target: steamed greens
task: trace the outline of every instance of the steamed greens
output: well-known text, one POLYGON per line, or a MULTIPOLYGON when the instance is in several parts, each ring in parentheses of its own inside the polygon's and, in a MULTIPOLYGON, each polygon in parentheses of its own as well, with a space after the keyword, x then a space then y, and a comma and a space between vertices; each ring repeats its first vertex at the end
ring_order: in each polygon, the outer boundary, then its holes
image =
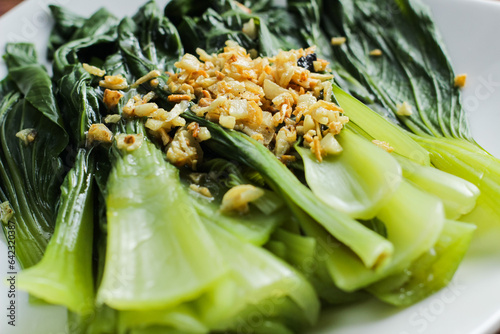
POLYGON ((500 195, 498 185, 500 181, 500 161, 485 151, 474 142, 469 130, 465 111, 460 102, 459 95, 459 88, 454 85, 454 73, 438 32, 433 24, 430 11, 427 7, 418 1, 398 1, 386 0, 376 3, 370 0, 322 1, 320 25, 327 36, 345 36, 349 42, 341 46, 332 46, 332 61, 338 64, 370 92, 370 97, 357 96, 364 102, 374 106, 375 111, 382 110, 381 113, 415 134, 412 138, 429 153, 430 162, 437 168, 466 180, 478 187, 481 192, 475 209, 462 220, 477 224, 479 233, 484 241, 475 243, 479 249, 495 249, 495 243, 489 239, 492 232, 498 236, 497 226, 500 216, 500 195), (399 115, 397 107, 406 102, 413 111, 410 116, 399 115), (370 57, 369 52, 374 49, 381 49, 383 57, 370 57))
MULTIPOLYGON (((234 332, 290 334, 308 331, 318 319, 322 305, 338 305, 372 297, 397 306, 412 305, 447 285, 467 252, 477 225, 484 235, 499 229, 500 164, 472 141, 453 81, 454 75, 428 11, 418 0, 382 0, 388 11, 381 11, 376 0, 288 1, 283 9, 270 0, 249 1, 215 0, 211 1, 171 0, 163 11, 151 0, 133 16, 119 19, 103 8, 87 19, 55 5, 50 7, 55 23, 49 42, 49 55, 53 61, 53 77, 38 63, 34 47, 28 44, 8 44, 4 57, 10 74, 0 84, 0 201, 15 214, 9 217, 0 211, 5 232, 11 223, 17 227, 17 256, 23 268, 18 286, 44 302, 62 305, 69 309, 68 332, 82 334, 128 333, 133 334, 234 332), (319 59, 329 60, 334 77, 318 95, 335 103, 350 120, 335 136, 336 153, 322 156, 305 144, 307 133, 299 133, 288 155, 275 156, 279 127, 267 143, 198 113, 197 99, 178 103, 172 82, 186 53, 219 54, 230 39, 256 57, 275 57, 280 51, 318 46, 313 57, 299 61, 318 77, 328 76, 328 72, 315 70, 319 59), (170 162, 166 148, 193 129, 208 131, 204 139, 178 141, 202 151, 195 164, 170 162), (132 117, 129 106, 139 103, 176 119, 177 125, 159 132, 152 131, 156 123, 146 116, 132 117), (398 104, 408 102, 415 112, 410 116, 398 116, 398 104), (330 37, 347 36, 346 44, 330 45, 330 37), (118 89, 106 85, 108 78, 127 83, 118 89), (232 202, 242 201, 234 212, 220 209, 232 202), (370 57, 370 50, 382 49, 382 57, 370 57), (91 131, 98 131, 100 140, 89 140, 91 131), (104 79, 88 68, 106 71, 104 79)), ((276 84, 271 101, 287 90, 276 84)), ((295 113, 283 127, 298 121, 295 113)), ((317 133, 328 127, 318 124, 317 133)))
POLYGON ((34 266, 22 272, 20 276, 20 288, 29 292, 33 295, 50 303, 63 305, 72 311, 83 314, 89 314, 93 312, 94 289, 92 263, 94 201, 93 194, 93 157, 91 152, 80 150, 76 158, 75 165, 68 173, 61 188, 61 200, 54 233, 40 262, 34 266), (68 277, 75 277, 69 281, 68 277), (63 261, 64 265, 59 264, 63 261))
POLYGON ((59 188, 63 182, 64 170, 62 154, 68 142, 68 136, 62 124, 62 119, 54 94, 52 82, 47 72, 38 62, 36 53, 33 46, 26 44, 7 44, 5 58, 9 71, 9 76, 1 82, 0 91, 1 100, 0 109, 0 134, 2 150, 0 152, 1 202, 9 201, 14 214, 12 220, 16 227, 17 258, 25 269, 39 262, 51 237, 55 227, 56 209, 60 194, 59 188), (15 136, 21 131, 28 129, 24 141, 15 136), (30 136, 36 140, 31 141, 30 136))

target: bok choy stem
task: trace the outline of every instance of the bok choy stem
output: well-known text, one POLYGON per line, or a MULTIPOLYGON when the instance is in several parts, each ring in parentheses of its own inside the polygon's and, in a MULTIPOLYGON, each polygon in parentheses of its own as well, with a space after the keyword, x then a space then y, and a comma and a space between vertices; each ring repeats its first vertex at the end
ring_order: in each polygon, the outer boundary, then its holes
POLYGON ((356 219, 372 219, 384 204, 388 202, 397 190, 402 179, 402 173, 400 165, 391 155, 348 129, 343 129, 337 138, 344 151, 337 155, 328 155, 319 163, 311 150, 296 145, 297 150, 301 156, 305 166, 305 175, 308 185, 316 196, 326 204, 339 211, 343 212, 356 219))
POLYGON ((75 165, 67 175, 62 186, 61 202, 58 213, 55 230, 42 259, 38 264, 20 273, 19 278, 19 288, 27 291, 32 295, 54 304, 63 305, 72 311, 83 314, 88 314, 93 311, 94 301, 94 294, 92 264, 92 253, 94 216, 93 207, 93 166, 91 153, 81 149, 78 154, 75 165))
POLYGON ((472 224, 448 220, 444 224, 443 229, 435 245, 411 264, 407 269, 395 275, 371 285, 367 290, 378 298, 388 303, 399 306, 407 306, 423 299, 435 292, 448 285, 451 281, 468 248, 470 242, 476 227, 472 224))
POLYGON ((195 121, 208 128, 211 134, 211 139, 206 142, 210 149, 228 159, 234 159, 256 170, 264 176, 269 184, 278 192, 289 198, 326 228, 332 235, 351 249, 361 260, 364 266, 371 268, 380 266, 391 256, 392 246, 390 242, 346 215, 331 208, 323 203, 304 185, 291 173, 289 169, 276 158, 267 148, 243 134, 235 131, 225 131, 218 125, 196 116, 190 112, 186 112, 182 116, 191 121, 195 121))
POLYGON ((195 298, 211 287, 226 271, 220 259, 219 252, 214 242, 199 219, 180 183, 177 169, 166 162, 161 151, 145 139, 140 148, 130 152, 119 153, 112 169, 107 186, 107 219, 108 235, 106 259, 103 279, 98 292, 98 301, 119 310, 158 309, 176 305, 195 298), (151 266, 149 261, 154 259, 155 265, 151 266))

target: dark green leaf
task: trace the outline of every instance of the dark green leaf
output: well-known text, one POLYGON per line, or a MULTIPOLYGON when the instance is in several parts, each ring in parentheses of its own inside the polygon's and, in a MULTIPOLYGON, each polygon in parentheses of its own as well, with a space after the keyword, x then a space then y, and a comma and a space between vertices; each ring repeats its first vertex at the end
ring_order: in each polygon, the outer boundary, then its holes
POLYGON ((399 120, 412 131, 418 134, 427 134, 437 136, 470 137, 463 110, 459 102, 459 91, 454 86, 454 74, 439 35, 436 30, 428 8, 418 0, 404 0, 400 1, 390 0, 377 1, 373 0, 337 0, 323 2, 322 25, 327 36, 345 36, 348 42, 341 46, 333 46, 334 61, 340 63, 350 74, 364 85, 375 96, 377 101, 396 114, 399 104, 406 102, 412 106, 414 111, 413 116, 398 116, 399 120), (375 49, 381 49, 382 56, 370 56, 369 52, 375 49))
POLYGON ((64 170, 59 156, 65 145, 66 137, 62 135, 60 128, 35 108, 19 93, 13 92, 4 97, 0 109, 0 140, 2 148, 0 156, 0 165, 1 183, 3 195, 2 201, 8 201, 15 212, 14 221, 16 228, 16 250, 19 261, 23 267, 30 267, 40 260, 54 229, 55 214, 59 193, 59 186, 62 182, 64 170), (35 129, 36 133, 34 141, 26 146, 20 139, 16 137, 16 133, 25 129, 35 129))
POLYGON ((138 79, 152 70, 174 70, 173 64, 184 54, 183 49, 176 28, 161 13, 154 2, 149 2, 141 8, 134 18, 126 18, 121 21, 118 28, 119 38, 119 45, 130 72, 138 79))
POLYGON ((74 144, 78 147, 83 147, 85 144, 87 131, 93 123, 100 123, 99 100, 99 94, 95 88, 90 85, 92 79, 90 74, 84 70, 81 65, 74 65, 71 72, 62 77, 58 83, 59 89, 58 95, 60 100, 61 109, 63 113, 68 130, 71 129, 70 135, 74 144))
MULTIPOLYGON (((60 131, 65 133, 63 126, 62 119, 56 102, 54 96, 52 84, 51 80, 47 72, 43 66, 37 63, 37 56, 33 45, 29 44, 7 44, 5 58, 9 72, 10 79, 16 84, 18 88, 28 101, 40 111, 48 118, 61 127, 60 131)), ((66 145, 63 141, 62 145, 66 145)))
POLYGON ((102 8, 95 12, 92 16, 85 20, 84 24, 75 31, 69 40, 83 39, 81 38, 93 37, 107 34, 111 34, 115 31, 119 21, 116 17, 107 10, 102 8))
MULTIPOLYGON (((87 63, 91 63, 96 57, 100 57, 101 61, 103 61, 110 55, 116 53, 116 48, 115 44, 116 38, 116 34, 109 35, 105 35, 94 37, 89 37, 78 40, 72 41, 64 45, 55 52, 53 66, 54 78, 57 82, 65 73, 66 67, 69 65, 73 65, 86 62, 87 63)), ((69 73, 73 68, 69 68, 69 73)))
POLYGON ((85 22, 84 18, 78 15, 77 15, 63 7, 58 6, 54 5, 49 6, 54 22, 54 26, 51 32, 49 39, 49 44, 48 49, 49 58, 52 58, 54 53, 59 47, 67 42, 75 32, 78 29, 82 27, 85 22))
POLYGON ((11 83, 4 81, 1 86, 0 123, 0 141, 2 148, 0 155, 0 168, 2 192, 2 200, 8 200, 15 212, 14 219, 16 225, 18 258, 23 267, 30 267, 39 261, 50 238, 54 228, 55 215, 64 171, 60 156, 68 142, 67 134, 62 127, 61 117, 54 98, 51 80, 44 68, 37 64, 36 54, 32 45, 24 44, 8 44, 5 58, 8 66, 11 83), (19 138, 15 135, 24 130, 31 133, 31 138, 19 138))

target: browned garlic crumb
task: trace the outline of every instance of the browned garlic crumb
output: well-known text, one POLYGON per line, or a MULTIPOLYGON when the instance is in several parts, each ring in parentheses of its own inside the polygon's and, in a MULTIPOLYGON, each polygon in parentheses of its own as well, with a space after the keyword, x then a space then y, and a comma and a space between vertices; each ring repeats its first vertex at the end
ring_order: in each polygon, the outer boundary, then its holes
POLYGON ((455 87, 462 88, 465 86, 467 77, 467 74, 460 74, 455 77, 454 82, 455 87))
POLYGON ((197 163, 202 161, 203 153, 199 144, 188 130, 184 128, 177 131, 174 137, 167 150, 167 159, 173 164, 179 167, 186 165, 190 166, 192 170, 196 170, 197 163))
POLYGON ((112 141, 113 135, 111 131, 103 124, 99 123, 97 124, 92 124, 89 129, 87 136, 87 141, 90 145, 91 144, 95 142, 107 143, 111 143, 112 141))
POLYGON ((126 80, 123 76, 119 75, 115 75, 117 76, 105 76, 104 79, 99 82, 99 86, 113 90, 123 90, 129 87, 126 80))
MULTIPOLYGON (((317 59, 312 62, 314 72, 300 66, 298 60, 315 52, 315 47, 280 52, 274 57, 256 57, 234 42, 228 41, 223 51, 217 54, 209 54, 203 50, 197 49, 198 58, 191 54, 185 54, 175 65, 177 73, 167 73, 170 78, 163 89, 169 94, 168 101, 177 104, 170 112, 149 101, 155 94, 151 92, 143 96, 135 96, 127 102, 123 109, 123 115, 127 117, 147 117, 146 126, 150 134, 161 140, 164 145, 169 145, 167 152, 170 161, 176 164, 196 166, 201 150, 197 148, 183 132, 188 132, 195 143, 210 139, 210 133, 208 129, 193 125, 183 128, 187 124, 180 115, 189 107, 189 101, 198 101, 191 109, 196 115, 217 123, 228 129, 233 129, 245 133, 269 148, 279 158, 285 156, 282 161, 290 161, 295 158, 289 154, 298 136, 304 136, 304 146, 310 148, 320 161, 326 154, 337 154, 342 150, 334 136, 340 133, 344 126, 349 120, 340 107, 330 101, 333 95, 331 80, 333 75, 323 73, 328 71, 328 62, 322 59, 317 59), (176 130, 175 134, 170 131, 176 130)), ((153 79, 159 73, 152 72, 134 84, 153 79)), ((251 34, 252 19, 245 26, 246 33, 251 34)))
POLYGON ((118 105, 119 101, 124 95, 118 91, 107 89, 105 89, 103 101, 108 108, 108 109, 112 109, 116 107, 118 105))

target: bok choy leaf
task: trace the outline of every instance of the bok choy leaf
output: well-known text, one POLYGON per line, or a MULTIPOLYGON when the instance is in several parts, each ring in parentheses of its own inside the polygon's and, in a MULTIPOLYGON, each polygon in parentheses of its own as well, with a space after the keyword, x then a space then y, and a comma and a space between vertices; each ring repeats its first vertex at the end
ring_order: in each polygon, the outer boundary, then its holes
POLYGON ((150 1, 142 7, 140 11, 132 18, 126 18, 121 21, 118 28, 119 34, 119 45, 123 55, 126 60, 128 69, 136 78, 140 78, 153 70, 170 71, 174 70, 173 64, 183 55, 184 50, 177 30, 168 18, 164 17, 154 1, 150 1))
POLYGON ((84 18, 62 7, 54 5, 50 5, 49 7, 55 22, 54 27, 49 38, 49 57, 52 58, 56 50, 63 45, 71 41, 88 37, 96 36, 100 35, 111 34, 116 28, 118 21, 115 16, 111 14, 108 10, 102 8, 88 18, 84 18))
POLYGON ((423 190, 440 198, 443 203, 445 210, 447 219, 457 219, 473 210, 476 205, 476 201, 480 193, 479 189, 471 183, 454 175, 446 173, 436 168, 426 166, 422 166, 400 156, 395 156, 402 167, 404 177, 423 190))
MULTIPOLYGON (((474 184, 481 192, 476 207, 465 219, 478 225, 477 244, 482 248, 486 245, 498 249, 497 243, 491 241, 479 241, 478 237, 495 235, 500 236, 500 216, 498 199, 500 198, 500 160, 490 155, 475 143, 471 136, 468 126, 465 112, 461 105, 459 88, 454 85, 455 75, 439 35, 432 20, 430 10, 421 1, 415 0, 396 1, 392 0, 376 1, 372 0, 350 1, 323 1, 322 8, 322 29, 328 36, 345 36, 348 42, 341 46, 332 46, 333 55, 332 60, 338 63, 372 93, 377 103, 381 105, 407 129, 416 134, 412 138, 430 153, 431 163, 439 169, 462 178, 474 184), (404 103, 410 106, 410 114, 397 112, 404 103), (380 49, 382 54, 379 58, 368 55, 372 49, 380 49)), ((412 159, 409 155, 403 153, 395 146, 396 152, 412 159)), ((399 142, 388 140, 390 144, 399 145, 399 142)))
POLYGON ((295 270, 264 249, 247 243, 243 243, 232 234, 209 221, 204 220, 208 230, 216 241, 230 269, 230 275, 228 279, 220 283, 219 287, 212 291, 211 296, 198 302, 205 321, 210 324, 210 328, 219 330, 230 329, 237 330, 240 317, 251 316, 253 307, 262 303, 274 303, 278 306, 268 315, 271 319, 274 317, 281 318, 292 325, 296 331, 302 326, 316 323, 319 311, 319 302, 313 288, 305 278, 295 270), (278 299, 288 297, 293 304, 300 310, 296 315, 296 319, 289 319, 287 313, 280 310, 279 303, 286 303, 278 299))
POLYGON ((94 290, 92 266, 93 226, 94 221, 93 200, 93 163, 88 159, 92 159, 89 152, 81 149, 77 156, 75 165, 67 175, 61 189, 61 201, 58 212, 55 230, 42 259, 38 264, 20 273, 19 278, 19 288, 27 291, 32 295, 54 304, 63 305, 72 311, 83 314, 88 314, 93 311, 94 303, 94 290))
POLYGON ((271 214, 267 215, 254 209, 247 214, 240 216, 222 214, 219 209, 221 203, 217 202, 207 202, 206 200, 193 198, 192 202, 198 214, 201 218, 212 222, 225 229, 245 241, 260 246, 266 243, 274 230, 285 221, 290 218, 285 209, 271 214))
POLYGON ((398 105, 406 102, 413 107, 414 113, 409 116, 397 116, 400 121, 414 133, 438 136, 448 136, 464 138, 470 138, 464 111, 459 103, 459 91, 454 85, 454 74, 447 56, 431 17, 430 10, 420 1, 405 0, 401 1, 387 0, 380 1, 368 0, 322 1, 322 26, 327 36, 345 36, 348 42, 341 46, 331 46, 334 56, 332 60, 339 63, 376 96, 377 101, 397 115, 398 105), (377 49, 382 50, 382 57, 370 56, 370 51, 377 49))
POLYGON ((60 192, 59 188, 63 181, 64 169, 60 156, 68 142, 67 134, 62 127, 62 120, 56 103, 50 78, 44 68, 37 64, 37 58, 33 46, 26 44, 8 44, 5 58, 9 69, 9 80, 2 83, 0 110, 0 171, 2 202, 8 201, 14 212, 12 221, 16 229, 17 258, 23 268, 31 267, 40 260, 54 229, 58 201, 60 192))

